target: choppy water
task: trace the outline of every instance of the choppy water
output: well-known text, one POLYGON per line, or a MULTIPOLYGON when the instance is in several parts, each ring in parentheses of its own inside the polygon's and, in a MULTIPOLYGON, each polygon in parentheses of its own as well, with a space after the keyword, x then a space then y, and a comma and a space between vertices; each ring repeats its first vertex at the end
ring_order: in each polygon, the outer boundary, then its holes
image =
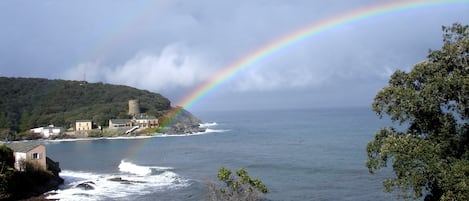
POLYGON ((266 197, 272 200, 395 200, 392 196, 382 192, 381 179, 391 172, 370 176, 365 166, 366 154, 365 149, 367 142, 372 139, 375 131, 389 123, 379 119, 367 108, 359 109, 324 109, 302 110, 209 112, 197 114, 203 121, 212 123, 204 125, 209 127, 209 133, 192 136, 144 138, 130 139, 125 138, 72 141, 47 142, 47 155, 60 162, 66 184, 52 198, 60 198, 64 200, 206 200, 206 180, 215 180, 218 169, 222 166, 234 169, 244 167, 252 177, 261 179, 271 191, 266 197), (74 186, 85 181, 91 181, 92 190, 83 190, 74 186), (108 179, 119 178, 129 182, 116 182, 108 179))

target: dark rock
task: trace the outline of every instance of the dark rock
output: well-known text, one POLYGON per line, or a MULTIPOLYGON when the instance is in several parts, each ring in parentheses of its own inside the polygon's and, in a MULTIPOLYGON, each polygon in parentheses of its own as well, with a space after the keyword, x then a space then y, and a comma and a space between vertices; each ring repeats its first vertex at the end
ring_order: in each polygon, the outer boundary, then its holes
POLYGON ((95 185, 95 183, 91 181, 88 181, 86 182, 81 183, 76 186, 78 188, 80 188, 84 190, 93 190, 95 189, 94 186, 91 185, 95 185))
POLYGON ((61 171, 59 164, 59 162, 54 161, 48 157, 46 157, 46 162, 47 170, 51 171, 55 176, 60 178, 59 175, 59 174, 61 171))
POLYGON ((175 124, 170 127, 166 128, 164 132, 166 134, 192 134, 197 133, 204 132, 207 130, 204 128, 200 128, 199 125, 200 124, 194 125, 179 124, 175 124))
POLYGON ((120 182, 122 184, 126 184, 141 183, 147 183, 143 181, 135 181, 122 179, 121 177, 117 177, 108 179, 109 181, 120 182))

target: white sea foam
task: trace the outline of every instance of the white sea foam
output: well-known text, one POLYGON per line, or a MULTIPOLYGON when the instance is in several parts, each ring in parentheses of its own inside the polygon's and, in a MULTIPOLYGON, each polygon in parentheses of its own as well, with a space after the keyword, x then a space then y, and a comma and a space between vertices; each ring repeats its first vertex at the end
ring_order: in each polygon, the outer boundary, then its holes
POLYGON ((199 127, 204 128, 206 128, 215 126, 219 125, 215 122, 209 122, 207 123, 203 123, 199 125, 199 127))
POLYGON ((139 166, 129 162, 121 161, 121 162, 118 167, 121 172, 126 172, 142 176, 149 175, 151 174, 151 170, 150 167, 143 166, 139 166))
POLYGON ((64 170, 59 174, 65 181, 59 190, 52 192, 57 194, 47 196, 48 199, 73 200, 108 200, 125 199, 135 195, 149 194, 156 191, 168 189, 181 188, 188 186, 190 182, 186 179, 182 178, 176 173, 171 171, 173 168, 169 167, 149 166, 142 166, 134 164, 130 162, 121 161, 119 166, 120 172, 112 174, 102 174, 86 172, 81 172, 64 170), (94 189, 87 190, 77 187, 77 185, 85 183, 94 188, 94 189))
POLYGON ((220 133, 229 131, 231 130, 221 129, 210 129, 208 127, 204 133, 220 133))
POLYGON ((151 172, 160 171, 170 170, 174 169, 171 167, 151 166, 143 166, 137 165, 133 163, 125 161, 126 160, 121 160, 121 162, 118 167, 121 172, 124 172, 133 174, 141 176, 149 175, 153 173, 151 172))
POLYGON ((219 125, 215 122, 210 122, 212 123, 208 123, 200 124, 199 128, 205 128, 205 131, 203 132, 180 134, 160 134, 155 137, 180 137, 193 136, 209 134, 216 133, 220 133, 229 131, 230 130, 218 129, 214 129, 211 127, 215 127, 219 125))
POLYGON ((205 132, 201 132, 186 134, 160 134, 157 136, 155 137, 181 137, 194 136, 210 134, 215 133, 220 133, 229 131, 230 130, 213 129, 206 129, 206 131, 205 132))

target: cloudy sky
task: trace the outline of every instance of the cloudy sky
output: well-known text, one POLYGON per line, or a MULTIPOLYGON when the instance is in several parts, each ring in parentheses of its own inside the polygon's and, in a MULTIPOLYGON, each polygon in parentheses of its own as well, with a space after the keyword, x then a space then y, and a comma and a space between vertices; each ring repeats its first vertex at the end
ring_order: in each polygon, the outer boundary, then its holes
MULTIPOLYGON (((300 29, 362 7, 389 2, 378 0, 333 0, 325 1, 303 0, 240 0, 234 1, 222 0, 141 0, 137 1, 111 0, 64 0, 2 0, 0 4, 0 76, 82 80, 127 85, 163 94, 176 103, 219 71, 253 51, 283 36, 300 29)), ((198 101, 190 110, 219 110, 369 106, 376 92, 386 84, 391 73, 397 69, 408 70, 416 63, 425 59, 429 49, 441 48, 441 26, 458 22, 469 25, 469 2, 457 4, 453 3, 423 7, 380 15, 340 26, 309 38, 291 46, 251 66, 225 82, 198 101)))

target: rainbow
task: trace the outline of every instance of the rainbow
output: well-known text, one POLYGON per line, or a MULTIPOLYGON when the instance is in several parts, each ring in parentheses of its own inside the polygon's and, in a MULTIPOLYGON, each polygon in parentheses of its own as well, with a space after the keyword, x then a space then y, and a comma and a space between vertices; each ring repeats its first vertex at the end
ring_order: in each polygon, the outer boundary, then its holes
POLYGON ((227 80, 235 76, 245 69, 251 67, 258 62, 274 55, 280 51, 285 49, 291 46, 302 42, 314 36, 329 30, 366 19, 399 12, 421 8, 458 4, 469 4, 469 0, 404 0, 392 1, 360 8, 347 12, 343 14, 324 19, 297 30, 289 33, 258 48, 244 56, 217 72, 212 77, 179 101, 177 105, 181 107, 170 112, 167 116, 167 121, 162 122, 162 126, 170 124, 172 120, 176 118, 183 108, 190 109, 205 96, 214 90, 227 80))

